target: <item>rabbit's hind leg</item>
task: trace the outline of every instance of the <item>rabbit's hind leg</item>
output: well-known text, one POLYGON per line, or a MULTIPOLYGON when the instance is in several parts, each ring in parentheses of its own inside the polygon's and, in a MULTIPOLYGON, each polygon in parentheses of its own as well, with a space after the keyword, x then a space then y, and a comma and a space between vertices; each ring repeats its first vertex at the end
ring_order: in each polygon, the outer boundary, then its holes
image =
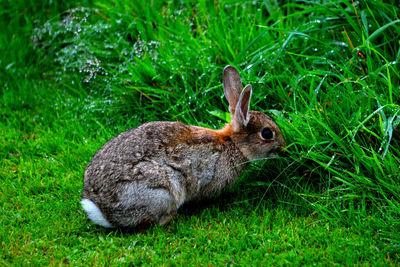
POLYGON ((170 218, 166 221, 166 214, 171 214, 171 206, 173 206, 174 200, 173 196, 165 189, 157 189, 151 188, 143 184, 132 183, 132 184, 127 185, 120 199, 120 202, 117 209, 119 211, 115 215, 115 219, 118 220, 119 224, 126 227, 134 227, 142 224, 146 224, 168 222, 170 218))

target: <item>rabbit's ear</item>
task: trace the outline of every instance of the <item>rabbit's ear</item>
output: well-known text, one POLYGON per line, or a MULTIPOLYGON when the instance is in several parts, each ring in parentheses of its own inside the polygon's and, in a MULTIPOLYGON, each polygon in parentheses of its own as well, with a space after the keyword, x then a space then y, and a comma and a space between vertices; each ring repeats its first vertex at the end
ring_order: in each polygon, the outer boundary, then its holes
POLYGON ((250 119, 249 110, 250 100, 252 93, 252 87, 249 83, 243 90, 240 95, 236 106, 236 110, 233 117, 232 116, 231 124, 235 132, 238 132, 246 127, 250 119))
POLYGON ((242 90, 242 82, 238 72, 233 66, 228 65, 224 68, 223 75, 223 85, 225 97, 226 97, 229 103, 229 110, 231 114, 232 119, 233 118, 240 94, 242 90))

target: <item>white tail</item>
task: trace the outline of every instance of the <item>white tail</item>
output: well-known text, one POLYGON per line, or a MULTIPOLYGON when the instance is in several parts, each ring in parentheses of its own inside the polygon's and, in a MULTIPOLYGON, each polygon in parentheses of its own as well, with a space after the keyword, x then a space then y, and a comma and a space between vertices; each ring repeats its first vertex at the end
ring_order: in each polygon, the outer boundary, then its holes
POLYGON ((107 228, 111 228, 113 227, 104 217, 102 213, 98 207, 95 203, 88 199, 82 199, 80 202, 83 208, 86 212, 90 220, 97 224, 107 228))

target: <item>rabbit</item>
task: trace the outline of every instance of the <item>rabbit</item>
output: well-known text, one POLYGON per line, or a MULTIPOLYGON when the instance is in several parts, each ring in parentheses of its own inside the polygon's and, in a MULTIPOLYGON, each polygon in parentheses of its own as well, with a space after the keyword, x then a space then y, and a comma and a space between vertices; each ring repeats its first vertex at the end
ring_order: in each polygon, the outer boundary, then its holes
POLYGON ((250 99, 252 94, 252 85, 247 85, 242 91, 242 82, 238 72, 233 66, 226 66, 223 71, 223 89, 229 104, 229 110, 232 121, 219 131, 197 126, 185 125, 180 122, 156 121, 146 123, 121 133, 106 143, 101 149, 97 151, 85 170, 81 204, 91 221, 104 227, 134 228, 155 223, 163 225, 170 221, 185 202, 216 196, 225 188, 235 182, 249 161, 275 156, 286 145, 280 129, 272 119, 263 113, 249 110, 250 99))

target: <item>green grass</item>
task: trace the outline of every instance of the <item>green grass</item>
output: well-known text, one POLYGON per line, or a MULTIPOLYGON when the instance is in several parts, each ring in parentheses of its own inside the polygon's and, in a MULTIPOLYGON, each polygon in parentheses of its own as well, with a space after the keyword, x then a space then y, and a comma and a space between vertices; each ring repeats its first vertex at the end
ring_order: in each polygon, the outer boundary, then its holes
POLYGON ((307 265, 316 264, 397 265, 400 260, 400 140, 397 126, 400 122, 400 62, 400 8, 395 2, 385 1, 286 1, 285 5, 270 1, 201 1, 197 2, 131 1, 22 1, 0 3, 0 77, 0 188, 0 265, 85 265, 89 264, 108 265, 150 264, 181 265, 307 265), (288 158, 254 163, 235 185, 218 198, 185 206, 167 227, 154 226, 143 233, 109 231, 88 222, 79 204, 84 169, 97 149, 118 133, 150 120, 179 120, 185 123, 217 128, 225 124, 227 107, 221 84, 222 68, 230 63, 239 69, 244 82, 253 84, 252 109, 263 111, 274 118, 282 130, 288 145, 288 158))

